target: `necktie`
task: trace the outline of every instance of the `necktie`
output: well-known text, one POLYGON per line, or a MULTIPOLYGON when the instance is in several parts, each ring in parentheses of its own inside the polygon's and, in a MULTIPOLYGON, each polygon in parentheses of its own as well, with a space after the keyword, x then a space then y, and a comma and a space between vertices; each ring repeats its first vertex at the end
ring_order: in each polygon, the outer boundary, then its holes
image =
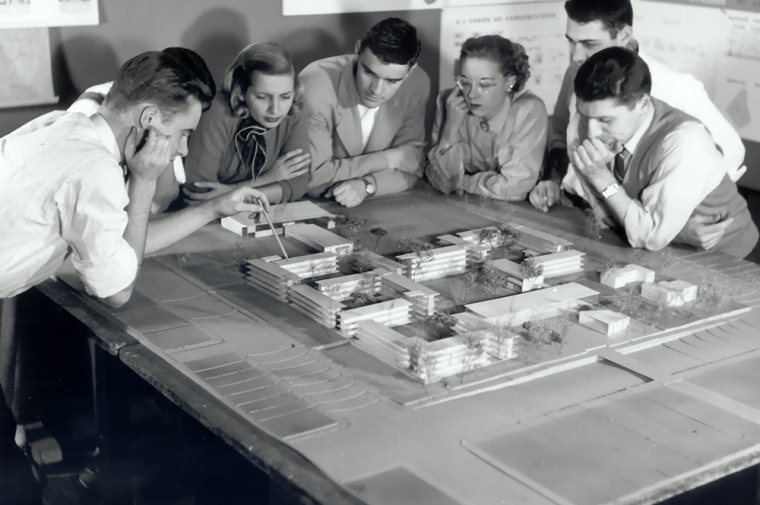
POLYGON ((627 149, 623 148, 617 155, 616 153, 614 160, 613 173, 618 183, 622 184, 625 177, 626 170, 627 166, 627 162, 630 157, 630 153, 627 149))
POLYGON ((267 130, 261 126, 255 125, 251 125, 240 130, 236 136, 236 146, 241 157, 244 166, 250 166, 252 170, 252 176, 255 178, 263 168, 266 162, 266 144, 264 134, 267 130))

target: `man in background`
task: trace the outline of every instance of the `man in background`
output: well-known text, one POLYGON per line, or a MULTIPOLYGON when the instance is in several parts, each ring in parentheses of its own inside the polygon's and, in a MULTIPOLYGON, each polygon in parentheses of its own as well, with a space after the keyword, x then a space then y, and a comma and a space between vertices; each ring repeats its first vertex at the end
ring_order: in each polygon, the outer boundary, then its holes
MULTIPOLYGON (((553 114, 549 137, 549 150, 542 179, 531 192, 529 198, 534 207, 544 211, 559 202, 561 181, 567 172, 568 162, 566 135, 569 122, 576 113, 576 97, 573 91, 574 78, 581 64, 593 54, 608 47, 625 47, 638 52, 640 57, 648 64, 652 78, 652 96, 694 117, 704 124, 724 157, 729 175, 733 181, 738 180, 746 169, 742 166, 745 152, 745 148, 738 134, 712 102, 700 82, 691 75, 680 73, 661 62, 640 51, 633 34, 633 10, 630 0, 569 0, 564 4, 568 16, 566 34, 571 52, 571 64, 565 75, 553 114)), ((719 216, 702 216, 696 215, 690 224, 703 238, 701 246, 708 244, 715 235, 723 232, 727 223, 718 223, 719 216)))

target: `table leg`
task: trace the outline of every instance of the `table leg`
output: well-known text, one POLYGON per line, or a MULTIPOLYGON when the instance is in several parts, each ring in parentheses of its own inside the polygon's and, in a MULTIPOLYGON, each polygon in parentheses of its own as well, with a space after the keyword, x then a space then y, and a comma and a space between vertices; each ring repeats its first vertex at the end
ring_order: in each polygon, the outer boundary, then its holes
POLYGON ((124 368, 118 358, 111 355, 91 340, 90 346, 95 414, 99 453, 98 458, 98 480, 102 505, 132 505, 133 499, 131 457, 131 440, 129 415, 130 389, 125 383, 124 368))

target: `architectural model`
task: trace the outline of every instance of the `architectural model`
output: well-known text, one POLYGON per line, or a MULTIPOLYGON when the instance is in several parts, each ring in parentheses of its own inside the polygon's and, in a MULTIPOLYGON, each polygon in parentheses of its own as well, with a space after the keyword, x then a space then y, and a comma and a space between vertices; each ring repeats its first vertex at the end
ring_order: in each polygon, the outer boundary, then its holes
MULTIPOLYGON (((336 228, 336 216, 326 211, 312 202, 305 201, 271 205, 269 215, 279 234, 283 233, 282 224, 302 222, 307 223, 317 223, 328 229, 336 228)), ((258 214, 254 214, 254 219, 250 218, 251 213, 241 213, 234 216, 226 217, 221 220, 222 227, 242 236, 260 237, 272 235, 272 231, 264 218, 258 214)))

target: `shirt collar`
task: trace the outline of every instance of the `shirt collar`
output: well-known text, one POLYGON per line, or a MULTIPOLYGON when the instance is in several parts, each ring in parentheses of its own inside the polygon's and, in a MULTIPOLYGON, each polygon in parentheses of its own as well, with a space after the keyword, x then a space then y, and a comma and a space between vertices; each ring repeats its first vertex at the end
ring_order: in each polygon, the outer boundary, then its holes
POLYGON ((639 143, 650 126, 653 120, 654 116, 654 107, 650 106, 646 115, 646 117, 642 124, 630 140, 624 143, 623 146, 628 152, 632 154, 639 143))
POLYGON ((509 99, 505 100, 500 110, 488 123, 489 127, 489 131, 496 132, 501 131, 505 124, 511 108, 519 97, 527 91, 524 89, 516 93, 509 99))
POLYGON ((121 151, 119 147, 113 131, 105 119, 98 112, 89 117, 95 129, 104 144, 117 162, 121 162, 121 151))

